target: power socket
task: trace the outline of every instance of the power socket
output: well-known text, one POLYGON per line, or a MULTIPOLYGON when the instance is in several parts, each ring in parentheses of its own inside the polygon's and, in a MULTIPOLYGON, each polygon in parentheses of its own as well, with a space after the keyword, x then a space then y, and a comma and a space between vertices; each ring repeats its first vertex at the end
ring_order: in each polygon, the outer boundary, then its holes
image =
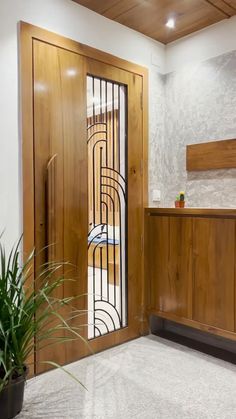
POLYGON ((152 190, 152 201, 155 202, 160 202, 161 200, 161 191, 156 189, 152 190))

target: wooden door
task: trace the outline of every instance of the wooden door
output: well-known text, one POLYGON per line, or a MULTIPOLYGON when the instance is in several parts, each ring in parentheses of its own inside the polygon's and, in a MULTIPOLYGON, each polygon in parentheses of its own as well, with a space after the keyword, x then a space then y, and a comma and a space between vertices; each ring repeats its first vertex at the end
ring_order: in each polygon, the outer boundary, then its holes
MULTIPOLYGON (((97 351, 139 336, 141 327, 142 295, 142 272, 143 184, 143 78, 139 75, 116 67, 111 64, 105 64, 82 55, 38 39, 33 39, 33 118, 34 140, 33 156, 34 170, 34 241, 37 252, 35 267, 36 275, 42 264, 48 261, 70 262, 72 267, 63 267, 62 274, 76 279, 74 283, 66 284, 57 297, 88 294, 88 233, 89 229, 88 186, 88 138, 87 91, 88 77, 96 77, 122 88, 125 93, 124 99, 125 125, 124 145, 125 153, 125 184, 126 216, 122 233, 122 238, 125 243, 125 263, 123 287, 126 318, 120 326, 103 333, 95 334, 90 341, 90 347, 97 351)), ((40 365, 40 361, 49 360, 63 364, 74 361, 89 353, 88 348, 81 342, 77 341, 63 346, 40 350, 36 349, 36 372, 45 371, 45 366, 40 365)), ((78 300, 77 308, 89 311, 87 295, 78 300)), ((119 267, 115 267, 114 274, 110 278, 112 288, 121 284, 113 277, 118 275, 119 267)), ((82 336, 88 340, 88 328, 84 326, 82 336)), ((107 263, 114 264, 108 252, 107 263)), ((105 191, 111 183, 109 179, 105 191)), ((87 317, 82 323, 88 323, 87 317)), ((112 111, 115 116, 114 105, 112 111)), ((66 316, 65 310, 62 315, 66 316)))
POLYGON ((215 219, 217 218, 207 219, 199 218, 193 220, 193 316, 193 320, 230 331, 234 331, 234 310, 235 288, 234 278, 235 262, 235 223, 233 219, 215 219))

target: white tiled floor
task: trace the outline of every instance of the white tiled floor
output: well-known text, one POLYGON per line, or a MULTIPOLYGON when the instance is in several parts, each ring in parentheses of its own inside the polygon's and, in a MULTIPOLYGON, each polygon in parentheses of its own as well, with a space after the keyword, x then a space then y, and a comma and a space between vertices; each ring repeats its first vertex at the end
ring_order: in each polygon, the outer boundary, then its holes
POLYGON ((86 385, 88 392, 59 370, 48 373, 31 380, 27 383, 24 408, 23 412, 19 415, 19 419, 93 419, 209 419, 236 419, 236 366, 230 364, 158 337, 150 336, 141 338, 82 360, 66 367, 72 372, 86 385))

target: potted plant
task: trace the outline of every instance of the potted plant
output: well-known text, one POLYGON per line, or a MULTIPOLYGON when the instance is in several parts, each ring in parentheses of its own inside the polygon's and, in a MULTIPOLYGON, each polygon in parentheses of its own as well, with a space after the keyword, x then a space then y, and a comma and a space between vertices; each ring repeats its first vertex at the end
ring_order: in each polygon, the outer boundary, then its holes
MULTIPOLYGON (((7 419, 14 418, 22 409, 25 381, 28 370, 27 361, 35 350, 35 344, 38 350, 46 345, 60 344, 80 338, 85 341, 78 332, 78 327, 70 326, 70 321, 80 315, 79 310, 73 309, 72 304, 76 297, 56 298, 54 291, 63 286, 64 282, 71 280, 63 278, 59 274, 63 265, 58 263, 48 263, 43 266, 40 273, 34 281, 28 279, 32 274, 32 265, 34 257, 34 251, 23 265, 20 261, 20 240, 7 256, 4 247, 0 242, 0 415, 1 419, 7 419), (65 319, 60 314, 60 309, 65 306, 71 307, 69 318, 65 319), (32 283, 37 283, 36 288, 32 283)), ((45 361, 45 363, 61 368, 74 379, 81 384, 77 378, 52 360, 45 361)))

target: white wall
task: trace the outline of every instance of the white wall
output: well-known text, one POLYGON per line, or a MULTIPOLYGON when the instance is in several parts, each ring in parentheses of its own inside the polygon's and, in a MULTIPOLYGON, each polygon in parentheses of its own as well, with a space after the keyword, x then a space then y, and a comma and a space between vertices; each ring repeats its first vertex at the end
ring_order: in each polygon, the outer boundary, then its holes
POLYGON ((178 70, 187 64, 200 62, 223 54, 232 51, 236 49, 236 16, 229 18, 220 22, 179 40, 168 44, 166 48, 166 63, 165 72, 168 73, 178 70))
MULTIPOLYGON (((17 28, 17 22, 22 20, 47 29, 128 60, 149 67, 150 71, 156 73, 156 67, 151 64, 153 54, 160 70, 164 72, 165 58, 165 46, 121 25, 111 21, 69 0, 0 0, 0 231, 6 229, 4 237, 6 242, 10 244, 18 238, 21 230, 20 200, 21 194, 20 159, 19 151, 21 146, 19 141, 18 102, 18 77, 17 28)), ((150 85, 150 98, 155 93, 150 85)), ((151 108, 150 115, 153 113, 151 108)))

